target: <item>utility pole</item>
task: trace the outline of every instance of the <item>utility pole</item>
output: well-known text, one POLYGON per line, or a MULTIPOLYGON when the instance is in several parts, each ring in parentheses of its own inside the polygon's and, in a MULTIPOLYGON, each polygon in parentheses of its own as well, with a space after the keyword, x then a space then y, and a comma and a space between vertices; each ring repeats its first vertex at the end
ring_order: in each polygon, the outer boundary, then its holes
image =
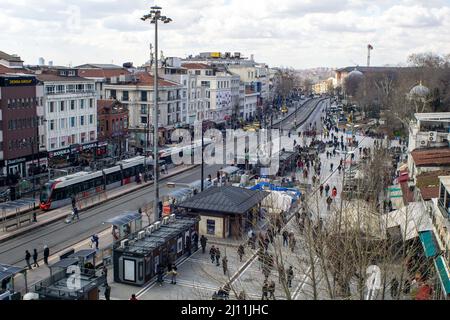
POLYGON ((153 6, 149 14, 144 15, 140 20, 145 21, 150 20, 151 24, 155 24, 155 50, 154 73, 154 108, 153 112, 154 132, 154 174, 154 190, 155 194, 153 211, 155 220, 159 220, 159 149, 158 142, 159 130, 158 113, 159 109, 158 82, 158 20, 165 24, 170 23, 173 19, 161 15, 161 7, 153 6))

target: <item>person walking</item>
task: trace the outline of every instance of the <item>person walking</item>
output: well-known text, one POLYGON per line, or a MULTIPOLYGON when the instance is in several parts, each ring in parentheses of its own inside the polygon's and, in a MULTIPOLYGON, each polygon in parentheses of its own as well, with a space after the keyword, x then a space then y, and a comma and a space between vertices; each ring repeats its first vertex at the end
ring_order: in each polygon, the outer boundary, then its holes
POLYGON ((208 240, 203 234, 200 239, 200 243, 202 248, 202 253, 205 254, 207 242, 208 240))
POLYGON ((222 260, 222 264, 224 275, 227 275, 228 269, 228 260, 226 256, 224 256, 222 260))
POLYGON ((196 251, 198 250, 198 246, 199 238, 197 232, 195 232, 193 236, 194 247, 196 251))
POLYGON ((44 259, 44 264, 48 266, 48 259, 50 255, 50 251, 47 245, 45 245, 44 248, 44 253, 43 251, 44 259))
POLYGON ((220 266, 220 261, 221 253, 219 248, 217 247, 215 251, 216 265, 216 266, 220 266))
POLYGON ((287 273, 287 277, 288 287, 291 288, 292 288, 292 281, 294 277, 293 267, 291 266, 290 266, 286 273, 287 273))
POLYGON ((333 200, 329 195, 326 201, 327 205, 327 211, 330 211, 331 209, 331 205, 333 201, 333 200))
POLYGON ((162 287, 163 282, 164 272, 164 267, 162 265, 158 265, 157 272, 157 281, 160 287, 161 285, 162 287))
POLYGON ((73 221, 76 217, 77 220, 80 220, 78 208, 75 206, 73 208, 73 221))
POLYGON ((335 198, 337 197, 337 189, 335 186, 332 191, 332 197, 335 198))
POLYGON ((268 300, 269 299, 275 300, 275 286, 276 286, 274 281, 272 280, 271 280, 268 287, 269 296, 268 300))
POLYGON ((30 269, 28 270, 32 270, 32 267, 30 263, 31 255, 29 251, 27 250, 26 249, 25 259, 27 266, 30 269))
POLYGON ((215 262, 216 250, 216 249, 214 245, 213 244, 210 250, 210 257, 213 264, 215 262))
POLYGON ((321 184, 319 188, 320 194, 321 198, 323 195, 324 188, 323 183, 322 186, 321 184))
POLYGON ((171 275, 171 284, 177 285, 176 284, 176 280, 178 273, 177 268, 175 264, 172 264, 170 273, 171 275))
POLYGON ((241 243, 240 246, 238 248, 238 253, 240 261, 241 262, 242 262, 244 254, 245 254, 245 249, 243 245, 241 243))
POLYGON ((94 247, 94 245, 97 251, 99 248, 99 239, 98 235, 94 234, 91 238, 91 247, 94 247))
POLYGON ((35 267, 39 267, 39 265, 37 261, 38 261, 38 254, 37 249, 34 249, 33 256, 33 261, 34 265, 33 266, 35 267))
POLYGON ((289 238, 289 234, 287 230, 285 230, 282 235, 283 237, 283 246, 287 247, 288 245, 289 238))
POLYGON ((334 165, 332 162, 330 165, 330 172, 333 172, 334 165))
POLYGON ((296 244, 296 239, 293 233, 292 233, 290 241, 290 248, 292 252, 294 252, 296 244))
POLYGON ((104 297, 105 295, 105 300, 109 301, 110 300, 111 288, 107 283, 105 286, 104 297))
POLYGON ((264 281, 262 288, 262 300, 268 300, 268 296, 269 286, 267 281, 264 281))
POLYGON ((328 197, 330 189, 330 185, 329 187, 328 183, 325 187, 325 196, 328 197))

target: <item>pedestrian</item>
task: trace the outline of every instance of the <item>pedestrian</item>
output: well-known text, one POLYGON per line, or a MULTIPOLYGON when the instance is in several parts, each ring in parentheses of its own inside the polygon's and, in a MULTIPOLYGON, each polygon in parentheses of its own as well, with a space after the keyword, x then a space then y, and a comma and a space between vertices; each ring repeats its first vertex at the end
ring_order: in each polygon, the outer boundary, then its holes
POLYGON ((76 199, 74 194, 71 198, 72 208, 75 208, 76 206, 76 199))
POLYGON ((391 286, 390 288, 391 296, 393 299, 397 299, 398 298, 399 290, 398 292, 399 286, 399 282, 395 276, 391 281, 391 286))
POLYGON ((291 288, 292 288, 292 281, 294 277, 293 267, 291 266, 290 266, 286 273, 287 273, 287 277, 288 287, 291 288))
POLYGON ((216 250, 216 249, 214 245, 213 244, 210 250, 210 257, 213 264, 215 262, 216 250))
POLYGON ((325 187, 325 196, 328 197, 330 189, 330 185, 329 187, 328 183, 325 187))
POLYGON ((75 206, 73 208, 73 221, 76 217, 78 221, 79 220, 80 220, 78 208, 75 206))
POLYGON ((339 164, 338 169, 339 174, 341 174, 342 168, 339 164))
POLYGON ((332 197, 335 198, 337 197, 337 189, 335 186, 332 191, 332 197))
POLYGON ((321 187, 319 189, 320 193, 321 198, 323 195, 324 188, 323 184, 319 186, 321 187))
POLYGON ((29 251, 27 249, 26 251, 25 259, 27 264, 27 265, 30 271, 31 269, 32 271, 32 267, 30 263, 31 255, 29 251))
POLYGON ((334 165, 332 162, 330 165, 330 171, 333 172, 334 165))
POLYGON ((219 248, 217 247, 215 251, 216 265, 216 266, 220 266, 220 261, 221 253, 219 248))
POLYGON ((264 281, 264 283, 262 287, 262 300, 268 300, 268 296, 269 286, 267 281, 264 281))
POLYGON ((296 239, 293 233, 291 234, 290 243, 290 247, 292 252, 294 252, 294 251, 296 244, 296 239))
POLYGON ((224 275, 226 275, 228 271, 228 260, 226 256, 224 256, 224 258, 222 260, 222 264, 224 275))
POLYGON ((200 243, 202 248, 202 253, 205 254, 207 242, 208 240, 203 234, 200 239, 200 243))
POLYGON ((138 300, 135 294, 132 294, 130 300, 130 301, 134 301, 138 300))
POLYGON ((287 247, 288 246, 288 242, 289 234, 287 230, 285 230, 282 235, 283 237, 283 246, 287 247))
POLYGON ((331 205, 333 201, 334 200, 330 197, 328 197, 326 201, 327 205, 327 211, 330 211, 331 209, 331 205))
POLYGON ((91 247, 94 247, 94 245, 97 251, 99 248, 99 239, 98 235, 94 234, 91 238, 91 247))
POLYGON ((269 299, 275 300, 275 283, 272 279, 268 287, 269 297, 269 299))
POLYGON ((241 243, 240 246, 238 248, 238 253, 240 261, 241 262, 242 262, 244 254, 245 254, 245 250, 243 245, 241 243))
POLYGON ((198 244, 199 240, 197 232, 195 232, 193 236, 194 247, 197 252, 198 249, 198 244))
POLYGON ((33 256, 34 267, 39 267, 39 265, 37 261, 38 259, 38 254, 37 249, 34 249, 33 256))
POLYGON ((176 279, 178 274, 176 265, 174 264, 172 264, 170 273, 171 275, 171 284, 177 285, 176 284, 176 279))
POLYGON ((105 295, 105 300, 108 300, 109 302, 110 298, 111 288, 107 283, 105 286, 104 297, 105 295))
POLYGON ((45 245, 44 248, 44 253, 43 251, 44 257, 44 264, 48 266, 48 260, 50 253, 50 251, 47 245, 45 245))
POLYGON ((157 272, 157 281, 160 287, 161 285, 162 287, 163 282, 164 272, 164 267, 162 265, 158 265, 157 272))
POLYGON ((104 275, 106 280, 107 283, 108 275, 108 270, 106 266, 103 266, 102 271, 102 275, 104 275))

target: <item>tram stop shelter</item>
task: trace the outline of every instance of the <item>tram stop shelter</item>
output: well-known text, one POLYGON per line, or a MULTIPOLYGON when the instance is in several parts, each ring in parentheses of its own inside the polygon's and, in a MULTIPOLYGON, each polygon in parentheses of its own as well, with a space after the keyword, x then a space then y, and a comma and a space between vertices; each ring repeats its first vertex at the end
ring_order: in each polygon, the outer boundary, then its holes
POLYGON ((186 210, 186 214, 200 218, 200 222, 199 226, 200 234, 212 236, 218 238, 232 238, 240 239, 247 230, 254 227, 258 222, 261 202, 270 194, 268 192, 257 190, 252 190, 231 186, 225 186, 221 187, 212 187, 200 193, 181 203, 178 207, 186 210))
POLYGON ((160 266, 165 269, 170 265, 177 262, 185 256, 192 253, 195 245, 194 240, 194 235, 198 234, 198 219, 194 218, 171 215, 155 223, 138 233, 137 237, 127 239, 115 244, 113 248, 114 282, 137 286, 143 286, 156 276, 160 266))
POLYGON ((114 241, 119 241, 126 238, 131 235, 142 229, 142 213, 135 211, 133 212, 126 212, 120 215, 110 219, 104 223, 112 225, 112 232, 114 241))
POLYGON ((17 276, 22 275, 24 276, 26 293, 28 291, 27 276, 27 272, 26 268, 8 265, 4 264, 0 264, 0 281, 1 285, 0 290, 0 300, 20 300, 21 296, 21 292, 15 292, 14 280, 17 276))
POLYGON ((12 227, 20 228, 24 223, 31 223, 34 218, 34 214, 33 209, 37 208, 36 207, 36 201, 30 198, 26 198, 7 202, 0 204, 0 229, 4 231, 12 227))

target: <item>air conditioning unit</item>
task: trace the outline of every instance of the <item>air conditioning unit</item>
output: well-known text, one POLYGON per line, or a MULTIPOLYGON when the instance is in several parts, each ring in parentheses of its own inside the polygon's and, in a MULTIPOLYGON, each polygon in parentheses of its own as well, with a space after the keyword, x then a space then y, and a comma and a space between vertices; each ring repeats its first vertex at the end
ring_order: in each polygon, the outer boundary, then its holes
POLYGON ((122 240, 120 244, 120 248, 123 248, 121 249, 126 248, 129 244, 129 240, 127 239, 123 239, 125 240, 122 240))
POLYGON ((428 141, 426 140, 419 140, 419 143, 420 147, 424 147, 428 145, 428 141))
POLYGON ((163 225, 167 225, 169 222, 169 217, 164 217, 163 220, 163 225))
POLYGON ((437 140, 437 132, 429 132, 429 136, 428 140, 431 142, 436 142, 437 140))
POLYGON ((145 238, 145 231, 140 231, 138 234, 138 240, 141 240, 145 238))
POLYGON ((170 220, 171 222, 175 222, 176 218, 176 215, 175 214, 171 214, 170 216, 170 220))
POLYGON ((155 222, 154 225, 155 231, 160 229, 161 225, 161 222, 159 221, 157 222, 155 222))

